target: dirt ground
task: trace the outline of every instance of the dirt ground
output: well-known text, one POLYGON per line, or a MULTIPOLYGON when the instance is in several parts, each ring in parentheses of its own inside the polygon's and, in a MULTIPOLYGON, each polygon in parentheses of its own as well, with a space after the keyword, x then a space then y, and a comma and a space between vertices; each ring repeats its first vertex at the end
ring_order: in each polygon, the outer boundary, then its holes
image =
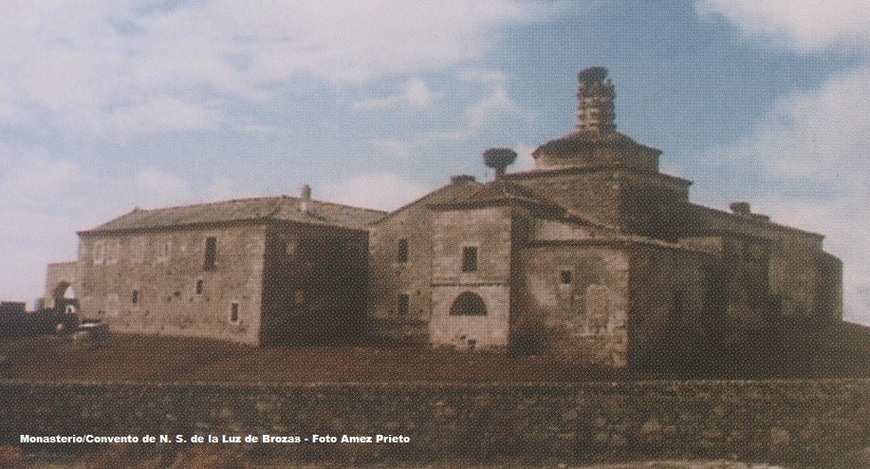
POLYGON ((462 352, 434 349, 424 345, 380 346, 290 346, 261 348, 202 339, 114 334, 107 344, 92 348, 77 346, 68 335, 45 335, 29 337, 0 338, 0 377, 29 380, 169 382, 173 381, 310 383, 315 382, 451 382, 476 383, 610 381, 696 377, 704 378, 815 377, 870 377, 870 337, 862 328, 858 334, 838 334, 837 341, 829 340, 824 344, 780 343, 767 350, 745 350, 738 356, 730 357, 727 368, 706 370, 701 375, 691 376, 676 371, 662 372, 592 368, 540 356, 513 357, 503 353, 485 352, 462 352))

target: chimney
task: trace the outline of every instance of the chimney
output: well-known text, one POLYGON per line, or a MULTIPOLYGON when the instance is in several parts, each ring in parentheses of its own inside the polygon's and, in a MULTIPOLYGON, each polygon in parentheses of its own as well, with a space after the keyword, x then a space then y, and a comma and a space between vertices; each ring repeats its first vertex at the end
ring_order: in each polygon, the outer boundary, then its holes
POLYGON ((593 67, 582 70, 578 75, 579 87, 577 96, 579 101, 578 108, 578 119, 577 130, 584 132, 612 132, 616 130, 615 119, 615 108, 614 104, 615 94, 615 87, 608 78, 605 82, 608 71, 603 67, 593 67))
POLYGON ((300 211, 307 213, 309 212, 310 207, 309 207, 312 195, 312 190, 309 184, 305 184, 302 189, 301 194, 300 211))
POLYGON ((517 153, 513 150, 509 148, 489 148, 483 154, 483 158, 486 166, 490 167, 495 169, 495 178, 500 179, 504 176, 507 166, 513 163, 517 157, 517 153))
POLYGON ((732 202, 729 207, 733 214, 738 215, 751 215, 751 207, 749 202, 741 201, 736 202, 732 202))

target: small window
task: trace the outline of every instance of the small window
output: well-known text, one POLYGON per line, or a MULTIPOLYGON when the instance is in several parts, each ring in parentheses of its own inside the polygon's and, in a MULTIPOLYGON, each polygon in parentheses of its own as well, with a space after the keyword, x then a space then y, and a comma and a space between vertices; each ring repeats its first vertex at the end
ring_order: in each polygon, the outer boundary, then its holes
POLYGON ((104 262, 105 252, 105 241, 97 241, 93 243, 93 260, 94 264, 101 264, 104 262))
POLYGON ((204 270, 211 270, 215 269, 216 265, 217 245, 217 239, 214 237, 207 237, 205 241, 205 249, 204 266, 204 270))
POLYGON ((114 264, 118 262, 120 251, 120 241, 118 240, 107 241, 106 248, 106 264, 114 264))
POLYGON ((398 240, 398 254, 397 258, 398 262, 403 263, 408 262, 409 256, 409 246, 408 239, 403 238, 398 240))
POLYGON ((570 270, 562 270, 560 273, 560 283, 563 285, 568 285, 572 283, 573 277, 573 272, 570 270))
POLYGON ((400 294, 398 297, 398 305, 397 303, 398 314, 401 316, 405 316, 409 313, 410 307, 410 295, 406 294, 400 294))
POLYGON ((158 257, 159 260, 165 260, 169 259, 171 252, 171 247, 172 245, 170 240, 166 240, 159 244, 158 257))
POLYGON ((471 246, 465 246, 462 250, 462 272, 476 272, 478 267, 477 262, 477 247, 471 246))
POLYGON ((471 292, 464 292, 458 296, 451 306, 449 313, 452 316, 483 316, 487 314, 486 306, 482 298, 478 295, 471 292))
POLYGON ((141 263, 144 261, 145 247, 145 238, 136 238, 132 241, 131 260, 134 263, 141 263))
POLYGON ((134 304, 138 304, 140 296, 140 294, 139 290, 133 290, 132 295, 131 302, 134 304))
POLYGON ((202 295, 204 290, 204 280, 200 279, 196 279, 195 289, 195 293, 198 295, 202 295))
POLYGON ((238 323, 240 319, 239 310, 239 302, 231 302, 230 308, 229 321, 234 324, 238 323))
POLYGON ((291 239, 286 241, 285 248, 285 252, 286 256, 292 258, 296 256, 298 249, 298 241, 295 239, 291 239))

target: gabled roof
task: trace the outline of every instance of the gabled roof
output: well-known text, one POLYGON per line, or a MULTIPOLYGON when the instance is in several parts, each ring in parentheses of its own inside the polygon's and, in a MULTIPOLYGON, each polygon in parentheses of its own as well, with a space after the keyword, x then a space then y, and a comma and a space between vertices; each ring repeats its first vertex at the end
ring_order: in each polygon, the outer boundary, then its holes
POLYGON ((298 198, 282 195, 283 196, 251 198, 147 210, 139 208, 92 229, 79 232, 85 234, 120 231, 159 229, 241 222, 259 222, 282 221, 333 226, 352 229, 365 229, 366 225, 384 216, 386 212, 312 200, 304 201, 298 198))
POLYGON ((512 204, 518 204, 532 207, 564 215, 565 209, 559 205, 546 199, 537 196, 527 188, 515 183, 508 181, 503 178, 499 178, 479 186, 475 190, 456 195, 449 199, 429 204, 432 208, 441 209, 447 209, 461 207, 470 207, 512 204))
POLYGON ((448 202, 457 198, 461 198, 476 192, 483 185, 470 176, 462 175, 452 177, 452 182, 433 191, 416 200, 405 205, 391 212, 382 218, 373 222, 375 224, 409 208, 417 205, 428 206, 440 204, 448 202))

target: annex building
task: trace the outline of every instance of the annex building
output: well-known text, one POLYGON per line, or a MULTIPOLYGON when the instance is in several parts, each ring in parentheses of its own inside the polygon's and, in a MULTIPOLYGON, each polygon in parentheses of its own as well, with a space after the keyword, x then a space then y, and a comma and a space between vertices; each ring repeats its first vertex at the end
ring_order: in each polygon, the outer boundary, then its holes
MULTIPOLYGON (((689 201, 690 181, 659 173, 660 150, 640 144, 615 129, 614 89, 605 69, 596 66, 579 73, 579 118, 575 131, 537 147, 533 171, 506 173, 512 151, 493 149, 484 154, 497 176, 486 183, 464 175, 454 176, 448 184, 390 213, 314 201, 307 188, 301 197, 270 197, 150 210, 139 209, 81 233, 75 279, 63 279, 75 286, 83 316, 102 318, 118 331, 210 337, 252 344, 274 344, 337 340, 352 336, 366 340, 413 341, 465 349, 508 349, 523 353, 547 353, 590 364, 619 367, 645 363, 674 343, 690 345, 713 341, 787 317, 826 322, 841 320, 841 262, 822 250, 822 235, 774 223, 742 201, 721 212, 689 201)), ((61 280, 49 267, 48 298, 61 280)))

